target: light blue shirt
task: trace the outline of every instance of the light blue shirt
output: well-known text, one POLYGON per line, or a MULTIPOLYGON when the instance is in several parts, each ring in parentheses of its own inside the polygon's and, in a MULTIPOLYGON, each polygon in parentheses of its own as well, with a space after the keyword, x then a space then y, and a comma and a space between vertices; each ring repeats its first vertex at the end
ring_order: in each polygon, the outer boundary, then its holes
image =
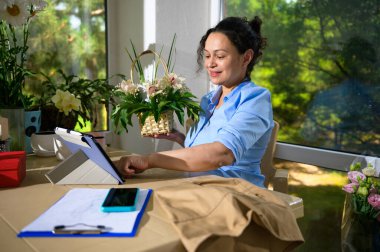
POLYGON ((235 160, 231 165, 221 167, 215 170, 206 172, 191 174, 196 175, 212 174, 227 177, 235 177, 242 178, 258 186, 262 186, 265 178, 260 171, 260 163, 271 135, 271 132, 274 124, 270 93, 267 89, 260 87, 249 81, 244 81, 230 92, 224 99, 223 105, 217 109, 215 109, 222 91, 221 86, 216 90, 209 93, 202 98, 201 105, 203 111, 197 124, 187 135, 185 141, 185 147, 189 147, 207 143, 220 142, 234 153, 235 160))

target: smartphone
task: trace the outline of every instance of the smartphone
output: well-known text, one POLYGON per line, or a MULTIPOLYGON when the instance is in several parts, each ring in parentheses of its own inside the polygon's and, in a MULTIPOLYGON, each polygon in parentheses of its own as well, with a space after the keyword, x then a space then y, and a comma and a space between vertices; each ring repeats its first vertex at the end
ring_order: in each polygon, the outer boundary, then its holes
POLYGON ((139 189, 137 188, 111 188, 104 201, 101 207, 102 211, 105 212, 123 212, 134 211, 136 210, 136 206, 138 195, 139 189))

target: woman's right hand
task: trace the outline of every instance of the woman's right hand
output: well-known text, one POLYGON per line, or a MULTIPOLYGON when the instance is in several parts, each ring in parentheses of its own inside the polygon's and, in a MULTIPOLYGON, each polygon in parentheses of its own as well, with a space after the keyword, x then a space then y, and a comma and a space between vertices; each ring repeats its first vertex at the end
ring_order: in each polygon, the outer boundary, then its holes
POLYGON ((148 169, 149 169, 148 164, 148 157, 146 156, 135 155, 131 155, 129 156, 125 156, 121 157, 118 161, 114 162, 117 168, 123 176, 128 177, 132 175, 140 173, 148 169))

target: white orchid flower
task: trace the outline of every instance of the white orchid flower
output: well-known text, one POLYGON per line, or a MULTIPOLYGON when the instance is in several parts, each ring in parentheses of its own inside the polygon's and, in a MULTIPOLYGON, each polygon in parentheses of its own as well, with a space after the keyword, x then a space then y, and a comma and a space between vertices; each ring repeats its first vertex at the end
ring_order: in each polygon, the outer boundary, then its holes
POLYGON ((134 93, 138 92, 138 87, 134 84, 133 84, 131 80, 123 80, 119 85, 119 87, 124 93, 129 94, 127 93, 132 94, 136 94, 134 93))
POLYGON ((67 116, 72 110, 79 111, 80 105, 81 104, 80 100, 75 97, 75 96, 71 94, 68 96, 66 96, 62 103, 62 109, 65 115, 67 116))
POLYGON ((74 95, 67 91, 63 91, 58 89, 55 94, 51 99, 57 108, 67 116, 72 110, 79 111, 80 105, 81 103, 79 99, 77 99, 74 95))
POLYGON ((58 89, 57 91, 56 89, 56 93, 51 99, 52 101, 59 110, 62 106, 62 101, 64 98, 64 93, 63 91, 58 89))
POLYGON ((164 89, 167 87, 172 87, 176 89, 181 89, 183 86, 185 82, 185 78, 180 77, 178 76, 174 73, 170 73, 170 74, 165 75, 159 82, 158 84, 160 89, 164 89))

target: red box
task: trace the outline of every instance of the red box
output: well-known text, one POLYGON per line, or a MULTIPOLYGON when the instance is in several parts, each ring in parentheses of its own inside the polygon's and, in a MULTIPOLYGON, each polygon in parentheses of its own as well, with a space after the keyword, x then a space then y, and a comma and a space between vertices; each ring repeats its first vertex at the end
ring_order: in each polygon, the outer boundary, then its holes
POLYGON ((10 152, 0 152, 0 187, 14 187, 19 186, 21 182, 24 178, 26 174, 26 151, 12 151, 10 152))

